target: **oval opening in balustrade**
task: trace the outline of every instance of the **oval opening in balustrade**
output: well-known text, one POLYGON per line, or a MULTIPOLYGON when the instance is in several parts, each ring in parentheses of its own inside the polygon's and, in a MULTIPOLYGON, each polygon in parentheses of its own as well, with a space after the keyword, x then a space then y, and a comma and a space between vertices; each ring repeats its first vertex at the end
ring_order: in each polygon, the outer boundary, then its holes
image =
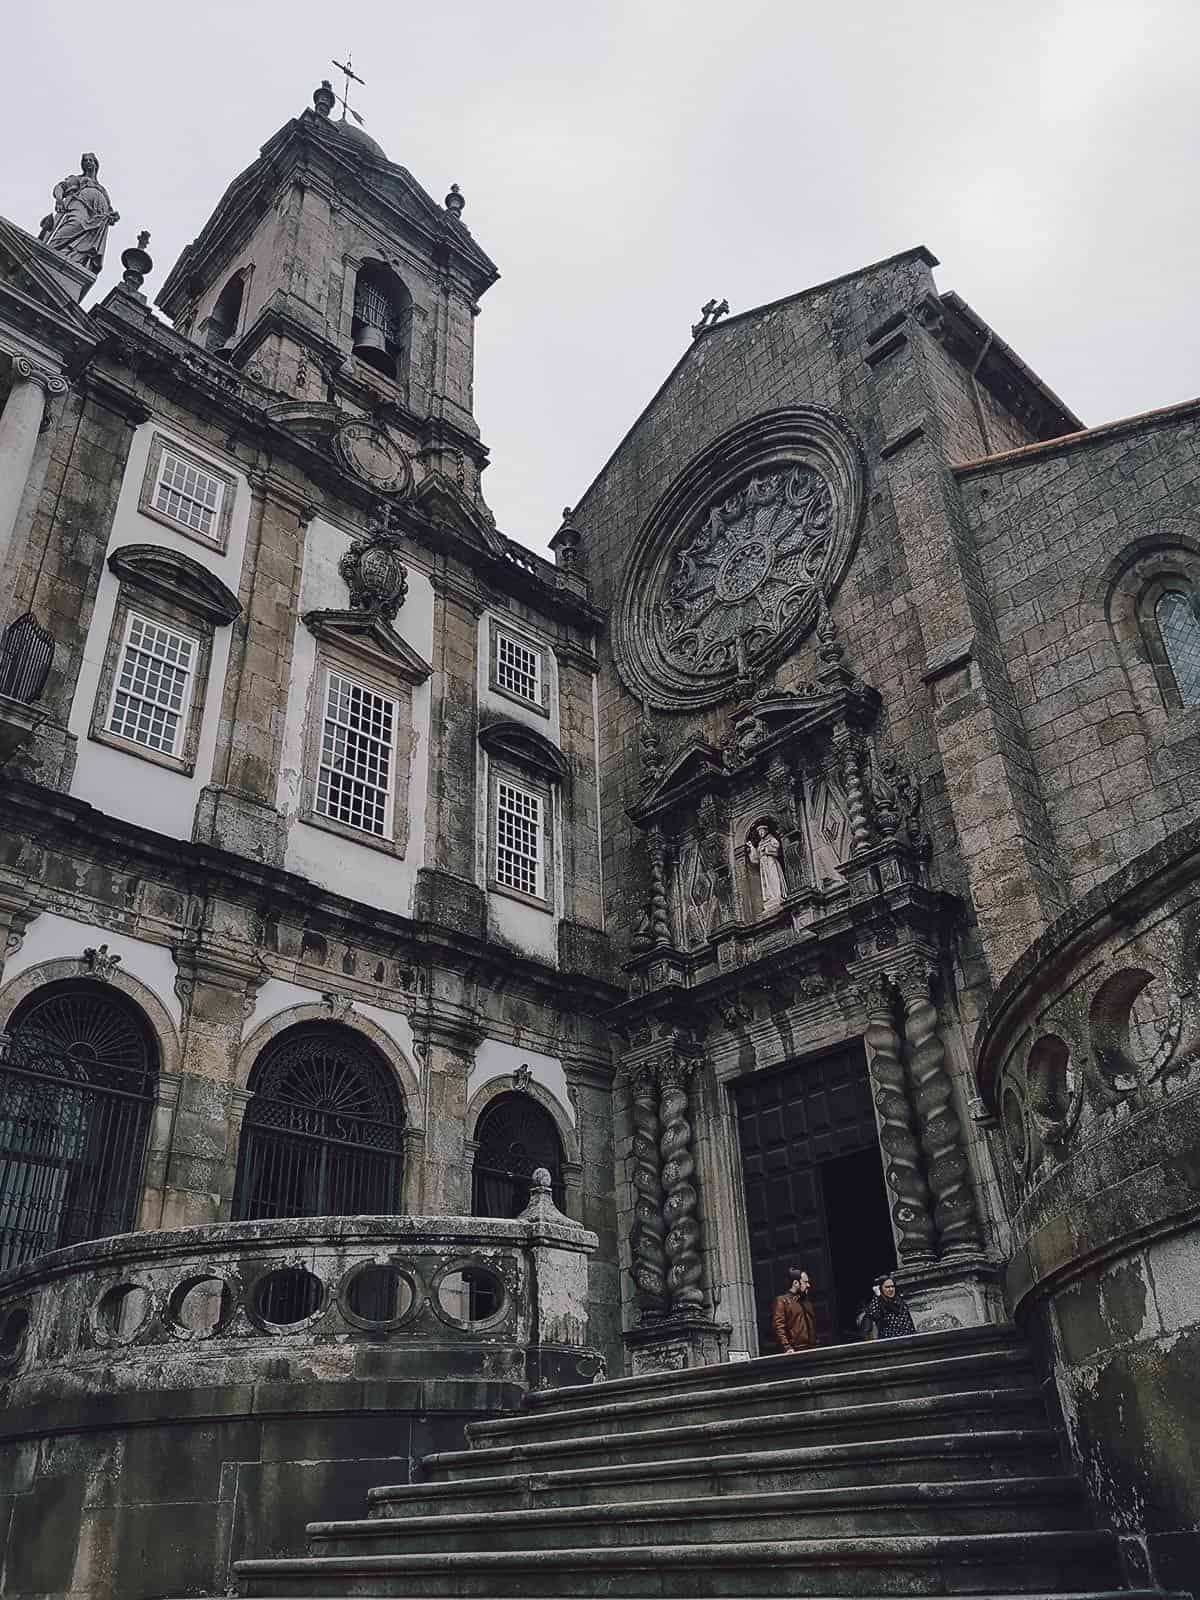
POLYGON ((236 1308, 236 1298, 230 1284, 213 1274, 186 1279, 176 1286, 168 1300, 167 1315, 172 1331, 186 1338, 207 1338, 221 1332, 228 1325, 236 1308))
POLYGON ((108 1288, 101 1296, 95 1308, 95 1323, 100 1335, 117 1343, 128 1343, 139 1333, 151 1314, 152 1300, 148 1289, 142 1285, 133 1283, 119 1283, 108 1288))
POLYGON ((265 1322, 282 1327, 297 1325, 314 1316, 322 1307, 324 1300, 324 1285, 311 1271, 299 1266, 278 1268, 267 1273, 255 1286, 253 1304, 257 1316, 265 1322))
POLYGON ((24 1352, 30 1325, 30 1315, 27 1306, 16 1306, 8 1310, 0 1321, 0 1365, 11 1366, 19 1361, 24 1352))
POLYGON ((358 1268, 350 1274, 342 1289, 342 1306, 349 1320, 372 1327, 393 1326, 401 1322, 412 1312, 416 1299, 415 1283, 406 1271, 392 1263, 372 1263, 358 1268))
POLYGON ((1011 1084, 1005 1086, 1001 1098, 1001 1120, 1005 1143, 1014 1169, 1019 1173, 1024 1173, 1028 1151, 1028 1146, 1023 1105, 1011 1084))
POLYGON ((503 1279, 492 1269, 475 1263, 446 1271, 438 1278, 435 1291, 439 1308, 447 1320, 460 1327, 475 1327, 497 1320, 506 1309, 507 1291, 503 1279))

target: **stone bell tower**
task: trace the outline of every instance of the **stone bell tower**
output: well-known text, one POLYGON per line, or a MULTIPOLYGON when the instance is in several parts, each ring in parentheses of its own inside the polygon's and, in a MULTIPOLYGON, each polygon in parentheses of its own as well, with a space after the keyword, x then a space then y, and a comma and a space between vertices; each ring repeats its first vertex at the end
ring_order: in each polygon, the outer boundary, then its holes
POLYGON ((252 164, 231 183, 197 239, 185 249, 165 282, 157 303, 183 334, 276 396, 272 416, 282 427, 316 441, 330 433, 346 467, 391 493, 398 462, 438 472, 474 499, 486 455, 472 411, 473 325, 478 299, 499 275, 461 220, 465 202, 455 184, 440 205, 359 126, 330 116, 337 100, 327 81, 314 92, 313 107, 275 133, 252 164), (382 426, 401 448, 395 462, 377 448, 378 426, 368 435, 345 429, 348 413, 382 426))

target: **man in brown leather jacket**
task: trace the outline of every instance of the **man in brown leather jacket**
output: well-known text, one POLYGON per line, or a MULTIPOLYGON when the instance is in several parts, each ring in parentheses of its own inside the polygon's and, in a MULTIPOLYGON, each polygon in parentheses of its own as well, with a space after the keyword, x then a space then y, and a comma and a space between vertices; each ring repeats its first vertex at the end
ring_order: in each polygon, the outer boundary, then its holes
POLYGON ((815 1315, 811 1300, 809 1276, 803 1268, 793 1267, 788 1269, 791 1281, 789 1291, 779 1296, 772 1302, 771 1313, 772 1326, 780 1353, 797 1353, 817 1345, 815 1315))

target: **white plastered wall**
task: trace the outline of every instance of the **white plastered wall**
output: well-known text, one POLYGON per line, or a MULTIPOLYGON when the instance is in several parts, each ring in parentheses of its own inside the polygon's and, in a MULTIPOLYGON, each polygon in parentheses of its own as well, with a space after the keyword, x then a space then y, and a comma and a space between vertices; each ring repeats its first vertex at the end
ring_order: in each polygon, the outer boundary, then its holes
MULTIPOLYGON (((481 725, 506 719, 521 723, 561 748, 559 691, 556 661, 549 636, 523 617, 490 610, 480 618, 477 642, 477 689, 481 725), (516 637, 542 647, 548 688, 548 715, 514 697, 499 693, 490 686, 492 630, 493 620, 516 637)), ((497 893, 487 893, 489 930, 496 939, 529 955, 553 964, 557 964, 557 926, 563 903, 562 805, 558 786, 553 789, 551 896, 552 911, 497 893)), ((477 776, 477 882, 487 885, 491 826, 489 757, 479 746, 477 776)))
MULTIPOLYGON (((429 773, 430 683, 412 689, 412 738, 408 791, 409 834, 403 858, 302 821, 305 752, 312 693, 319 692, 317 668, 318 641, 298 619, 292 659, 277 804, 288 825, 285 867, 349 898, 404 915, 411 915, 416 873, 424 860, 426 801, 429 773)), ((310 526, 305 549, 300 611, 347 608, 347 587, 336 567, 352 536, 317 517, 310 526)), ((428 662, 433 656, 433 589, 425 573, 408 566, 408 594, 394 622, 395 631, 428 662)))
MULTIPOLYGON (((249 512, 249 487, 233 463, 171 424, 152 419, 138 428, 132 443, 108 545, 108 553, 127 545, 146 544, 177 551, 215 574, 234 594, 238 593, 249 512), (226 552, 222 553, 137 509, 153 438, 156 432, 235 477, 235 496, 226 552)), ((192 776, 170 770, 136 755, 89 739, 89 729, 119 592, 119 581, 105 564, 102 571, 68 725, 78 741, 78 754, 71 792, 107 814, 174 838, 190 839, 199 791, 211 780, 221 701, 233 630, 227 625, 214 630, 203 718, 192 776)))
POLYGON ((47 912, 36 917, 27 931, 20 947, 8 957, 4 969, 4 984, 8 983, 34 967, 60 959, 78 960, 86 949, 107 945, 109 954, 121 957, 121 970, 138 979, 157 997, 178 1028, 182 1023, 182 1009, 174 987, 177 970, 169 948, 47 912))
POLYGON ((468 1082, 467 1099, 469 1103, 478 1091, 496 1079, 511 1079, 514 1072, 523 1065, 528 1065, 534 1082, 541 1086, 554 1100, 571 1126, 576 1126, 575 1113, 568 1093, 566 1076, 560 1059, 501 1041, 485 1039, 478 1045, 468 1082))

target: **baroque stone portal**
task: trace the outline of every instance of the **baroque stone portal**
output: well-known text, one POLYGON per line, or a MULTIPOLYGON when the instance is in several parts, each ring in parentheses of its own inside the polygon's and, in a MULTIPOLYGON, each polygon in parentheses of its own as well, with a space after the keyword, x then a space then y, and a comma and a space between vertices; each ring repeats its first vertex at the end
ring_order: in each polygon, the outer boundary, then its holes
POLYGON ((842 579, 852 556, 863 507, 863 467, 855 436, 841 419, 817 407, 769 413, 723 436, 690 463, 650 516, 628 572, 617 617, 616 648, 619 669, 631 688, 652 705, 668 710, 710 704, 746 688, 816 623, 824 600, 842 579))

